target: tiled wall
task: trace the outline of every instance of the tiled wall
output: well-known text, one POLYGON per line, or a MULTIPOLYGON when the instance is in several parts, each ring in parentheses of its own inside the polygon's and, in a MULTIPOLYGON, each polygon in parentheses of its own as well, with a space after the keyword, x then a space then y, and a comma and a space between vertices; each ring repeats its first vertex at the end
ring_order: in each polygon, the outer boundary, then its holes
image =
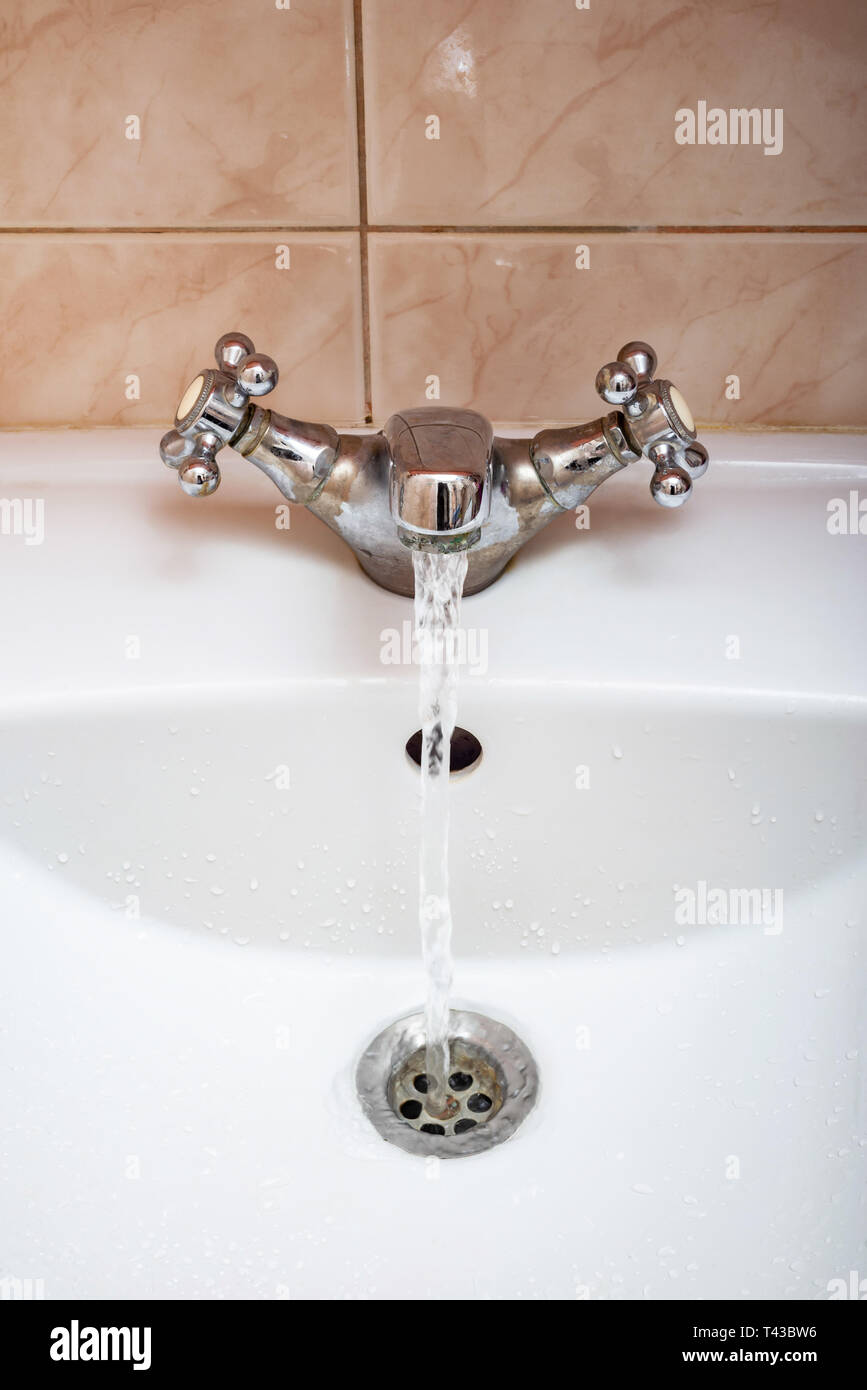
POLYGON ((351 0, 30 0, 0 13, 0 268, 4 330, 0 342, 0 426, 168 425, 181 391, 226 328, 242 328, 279 361, 282 377, 273 402, 287 413, 351 425, 435 398, 480 409, 499 422, 588 418, 598 410, 592 378, 626 338, 649 337, 703 424, 867 427, 864 344, 867 292, 866 5, 847 0, 351 0), (746 108, 768 113, 753 143, 721 143, 716 109, 746 108), (678 143, 676 130, 689 134, 685 110, 695 112, 695 143, 678 143))

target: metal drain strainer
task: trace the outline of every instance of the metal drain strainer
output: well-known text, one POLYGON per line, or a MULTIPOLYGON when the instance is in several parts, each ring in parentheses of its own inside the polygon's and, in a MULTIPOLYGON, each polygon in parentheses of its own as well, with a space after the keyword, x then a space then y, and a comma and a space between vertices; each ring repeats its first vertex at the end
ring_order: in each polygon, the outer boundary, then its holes
POLYGON ((383 1138, 414 1154, 459 1157, 481 1152, 509 1138, 532 1108, 538 1095, 538 1072, 531 1054, 514 1032, 501 1023, 475 1012, 452 1010, 450 1016, 451 1064, 445 1113, 435 1117, 426 1112, 427 1078, 425 1074, 424 1017, 420 1012, 398 1020, 378 1035, 364 1052, 356 1073, 358 1094, 365 1113, 383 1138))

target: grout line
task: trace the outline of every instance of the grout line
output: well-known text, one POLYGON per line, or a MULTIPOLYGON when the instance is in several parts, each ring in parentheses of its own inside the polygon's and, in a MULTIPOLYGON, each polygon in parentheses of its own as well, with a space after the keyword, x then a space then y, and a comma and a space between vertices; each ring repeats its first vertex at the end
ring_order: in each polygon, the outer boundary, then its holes
POLYGON ((628 225, 599 225, 589 226, 493 224, 476 225, 416 224, 370 224, 369 231, 386 234, 429 234, 497 235, 556 234, 572 236, 655 234, 666 235, 688 234, 731 235, 764 234, 855 234, 867 232, 867 226, 858 225, 788 226, 760 226, 628 225))
POLYGON ((782 236, 787 235, 810 236, 863 235, 867 228, 858 224, 820 227, 670 227, 666 225, 623 227, 563 227, 559 225, 500 225, 495 222, 458 224, 409 222, 367 222, 367 161, 364 150, 364 114, 358 111, 358 198, 361 204, 361 221, 306 226, 289 222, 262 222, 254 227, 108 227, 0 227, 0 236, 212 236, 267 236, 275 232, 288 232, 296 236, 313 236, 376 232, 386 235, 464 236, 633 236, 637 234, 667 236, 782 236))
POLYGON ((361 291, 363 383, 365 422, 372 423, 371 351, 368 240, 368 212, 364 75, 362 0, 353 0, 353 21, 354 35, 357 154, 359 221, 358 225, 361 291))
POLYGON ((313 235, 346 233, 351 234, 357 232, 359 227, 357 223, 304 225, 281 222, 263 223, 253 225, 187 225, 183 226, 157 225, 114 226, 106 225, 76 226, 72 225, 56 226, 0 226, 0 236, 37 235, 56 236, 73 235, 78 236, 123 235, 130 236, 143 235, 200 236, 204 234, 215 237, 244 235, 265 237, 277 233, 308 234, 313 235))
POLYGON ((359 233, 366 238, 368 233, 446 235, 525 235, 529 234, 574 236, 654 234, 665 235, 786 235, 867 234, 867 225, 760 225, 740 226, 708 225, 636 225, 446 224, 378 224, 367 221, 366 153, 364 147, 363 77, 357 102, 359 197, 361 214, 359 223, 307 225, 279 223, 264 223, 255 225, 145 226, 64 226, 0 227, 0 236, 167 235, 211 236, 266 235, 277 232, 299 235, 346 234, 359 233))

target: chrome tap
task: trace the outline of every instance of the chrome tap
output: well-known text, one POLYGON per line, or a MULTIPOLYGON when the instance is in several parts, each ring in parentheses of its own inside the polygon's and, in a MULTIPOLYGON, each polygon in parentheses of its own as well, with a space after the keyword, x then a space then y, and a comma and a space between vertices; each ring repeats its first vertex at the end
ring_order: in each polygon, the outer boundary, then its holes
POLYGON ((655 379, 656 355, 645 342, 630 342, 597 374, 596 389, 607 404, 619 408, 585 425, 540 431, 530 440, 495 437, 489 422, 475 411, 424 406, 394 414, 378 434, 339 434, 332 427, 285 418, 255 403, 277 385, 278 369, 243 333, 224 334, 215 347, 217 370, 207 368, 189 385, 178 407, 174 428, 161 439, 163 463, 177 471, 182 489, 191 496, 208 496, 220 485, 217 451, 228 445, 265 472, 289 501, 305 505, 351 546, 363 570, 378 584, 403 595, 414 593, 411 550, 468 551, 467 594, 479 591, 495 580, 518 549, 554 517, 580 506, 605 478, 644 456, 653 464, 650 492, 663 507, 680 506, 708 465, 708 453, 697 440, 692 416, 680 392, 667 380, 655 379))

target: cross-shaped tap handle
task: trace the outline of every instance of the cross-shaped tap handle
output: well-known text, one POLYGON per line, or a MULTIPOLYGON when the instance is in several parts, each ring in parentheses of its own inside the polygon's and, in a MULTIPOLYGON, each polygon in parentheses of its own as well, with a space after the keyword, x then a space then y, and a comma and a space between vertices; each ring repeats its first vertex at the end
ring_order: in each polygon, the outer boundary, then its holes
POLYGON ((630 444, 654 464, 654 472, 650 486, 652 496, 663 507, 681 506, 691 492, 693 480, 707 472, 709 461, 707 450, 698 442, 692 414, 681 392, 670 381, 655 378, 657 355, 645 341, 630 341, 621 348, 616 359, 601 368, 596 379, 596 389, 604 401, 620 409, 622 426, 630 444))
POLYGON ((218 451, 234 437, 244 421, 251 399, 263 396, 276 387, 279 374, 277 365, 269 356, 255 352, 254 345, 248 335, 235 331, 223 335, 214 347, 217 370, 207 369, 199 374, 186 390, 179 404, 174 427, 161 439, 160 452, 163 462, 177 471, 182 490, 190 496, 209 496, 220 484, 220 471, 216 459, 218 451))

